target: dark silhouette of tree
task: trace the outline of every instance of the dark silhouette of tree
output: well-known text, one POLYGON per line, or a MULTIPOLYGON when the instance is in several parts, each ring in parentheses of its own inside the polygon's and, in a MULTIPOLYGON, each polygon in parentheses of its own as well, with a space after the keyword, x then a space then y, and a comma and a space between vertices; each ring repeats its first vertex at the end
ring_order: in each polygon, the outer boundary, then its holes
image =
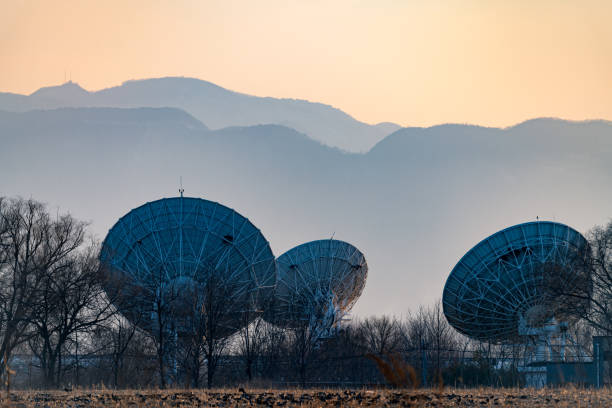
POLYGON ((242 315, 241 329, 237 339, 236 352, 243 362, 246 376, 249 382, 253 380, 255 365, 263 353, 267 343, 270 339, 269 337, 272 333, 270 325, 262 318, 264 311, 270 309, 274 300, 273 291, 266 289, 257 291, 252 289, 250 292, 257 296, 251 296, 242 315))
POLYGON ((241 330, 238 341, 237 352, 243 361, 246 376, 250 383, 253 379, 254 366, 258 358, 262 353, 264 345, 266 332, 266 322, 258 316, 254 321, 245 317, 245 324, 241 330))
POLYGON ((590 268, 592 287, 590 291, 590 307, 581 316, 586 320, 599 332, 606 335, 612 335, 612 220, 605 226, 600 226, 593 228, 587 236, 591 247, 590 268))
POLYGON ((379 356, 383 356, 387 354, 397 352, 401 344, 401 334, 400 336, 401 327, 400 323, 396 318, 385 316, 379 317, 370 317, 365 319, 358 325, 360 338, 365 342, 364 347, 367 352, 375 354, 379 356))
POLYGON ((68 267, 76 262, 76 253, 83 243, 85 236, 85 224, 76 220, 68 215, 62 215, 52 218, 43 204, 31 199, 17 199, 0 199, 0 370, 0 374, 6 379, 10 358, 16 347, 37 334, 32 323, 40 309, 40 302, 53 273, 68 267))
MULTIPOLYGON (((109 301, 108 296, 102 288, 102 281, 105 276, 101 271, 98 259, 99 247, 95 242, 83 248, 79 248, 59 262, 41 272, 42 285, 36 290, 33 310, 28 320, 33 331, 28 341, 31 350, 39 360, 44 373, 46 386, 59 386, 66 363, 74 365, 75 361, 66 362, 63 358, 69 347, 78 359, 78 336, 82 337, 115 314, 116 310, 109 301)), ((80 232, 75 221, 66 218, 61 228, 63 237, 80 232)))
POLYGON ((177 339, 179 343, 180 359, 190 378, 192 387, 199 387, 201 369, 206 363, 206 383, 209 388, 213 385, 214 376, 220 360, 230 344, 230 336, 238 331, 248 313, 248 291, 234 275, 235 271, 227 270, 225 262, 217 260, 210 260, 199 265, 200 271, 196 274, 198 280, 180 288, 180 315, 175 320, 177 339))
POLYGON ((600 335, 612 335, 612 221, 605 226, 596 226, 587 233, 588 247, 568 252, 567 259, 563 265, 556 263, 547 263, 543 264, 546 288, 545 295, 551 298, 558 306, 557 314, 563 319, 579 318, 588 322, 600 335))

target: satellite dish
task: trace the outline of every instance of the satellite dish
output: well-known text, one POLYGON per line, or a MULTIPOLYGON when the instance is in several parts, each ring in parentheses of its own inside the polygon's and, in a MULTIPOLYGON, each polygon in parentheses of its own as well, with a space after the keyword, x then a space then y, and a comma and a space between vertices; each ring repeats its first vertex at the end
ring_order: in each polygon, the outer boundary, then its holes
POLYGON ((581 302, 574 299, 570 300, 554 297, 550 289, 556 285, 584 285, 589 283, 576 261, 583 257, 588 246, 586 239, 577 231, 564 224, 546 221, 519 224, 502 230, 483 240, 464 255, 451 272, 444 287, 443 300, 444 314, 451 325, 460 332, 475 339, 496 343, 516 342, 522 335, 543 332, 550 323, 567 321, 570 317, 563 314, 563 302, 581 302))
POLYGON ((328 239, 305 243, 291 249, 277 258, 278 273, 273 306, 264 316, 266 320, 283 327, 315 327, 325 330, 330 330, 348 313, 361 294, 366 282, 368 267, 364 256, 355 246, 343 241, 328 239))
POLYGON ((233 305, 238 304, 237 310, 243 311, 223 320, 224 333, 228 335, 237 330, 244 324, 245 313, 262 307, 258 304, 260 293, 274 286, 276 269, 274 256, 267 241, 262 234, 249 220, 233 210, 218 203, 202 199, 181 196, 153 201, 132 210, 120 219, 110 230, 102 245, 100 260, 108 266, 107 272, 121 281, 121 298, 134 300, 138 307, 122 308, 120 301, 118 307, 124 315, 145 330, 152 330, 155 326, 154 318, 144 319, 137 317, 135 313, 155 309, 154 302, 161 296, 176 298, 170 314, 175 317, 177 326, 188 326, 186 310, 192 301, 202 294, 212 273, 218 273, 228 285, 233 305))

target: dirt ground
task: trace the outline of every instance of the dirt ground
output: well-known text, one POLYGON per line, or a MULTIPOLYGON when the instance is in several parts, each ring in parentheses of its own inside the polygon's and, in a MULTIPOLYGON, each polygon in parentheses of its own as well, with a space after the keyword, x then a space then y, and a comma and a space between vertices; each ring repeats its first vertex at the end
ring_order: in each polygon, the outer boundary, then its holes
POLYGON ((428 390, 248 390, 238 389, 198 390, 77 390, 68 392, 52 391, 16 391, 11 393, 9 399, 3 392, 1 403, 2 407, 18 407, 22 408, 37 407, 53 408, 58 407, 251 407, 389 407, 393 406, 414 407, 612 407, 612 389, 593 390, 570 388, 533 390, 527 389, 462 389, 428 390))

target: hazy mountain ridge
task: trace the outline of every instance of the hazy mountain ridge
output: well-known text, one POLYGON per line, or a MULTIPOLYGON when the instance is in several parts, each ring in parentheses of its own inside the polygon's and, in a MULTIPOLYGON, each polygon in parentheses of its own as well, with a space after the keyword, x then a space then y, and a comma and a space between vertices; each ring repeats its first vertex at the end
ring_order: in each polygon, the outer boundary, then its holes
POLYGON ((329 105, 296 99, 283 99, 268 97, 258 97, 231 91, 209 82, 192 78, 169 77, 165 78, 126 81, 122 85, 93 92, 86 91, 77 84, 69 82, 62 85, 42 88, 28 96, 4 93, 0 93, 0 110, 11 111, 25 111, 35 109, 52 109, 62 107, 173 107, 183 109, 211 128, 216 129, 232 126, 248 126, 260 124, 278 124, 293 128, 324 144, 348 151, 357 152, 367 151, 377 142, 400 126, 390 123, 371 125, 358 121, 344 112, 329 105))
POLYGON ((33 197, 72 212, 77 217, 92 221, 92 228, 100 239, 120 216, 146 201, 177 194, 180 175, 187 194, 225 203, 250 218, 269 240, 276 256, 300 242, 333 236, 352 242, 366 254, 370 270, 365 292, 356 309, 356 314, 403 313, 407 307, 429 302, 440 296, 445 278, 452 267, 472 245, 501 228, 538 217, 562 221, 582 231, 609 219, 612 199, 612 122, 575 122, 541 119, 502 129, 460 125, 400 129, 366 154, 354 154, 322 145, 299 132, 276 124, 211 130, 186 113, 173 108, 117 109, 88 108, 18 113, 0 112, 0 195, 33 197))
POLYGON ((480 160, 498 160, 499 156, 512 156, 519 161, 533 160, 538 156, 542 158, 558 153, 569 154, 575 157, 582 154, 582 158, 608 160, 612 155, 611 132, 612 122, 603 120, 570 121, 554 118, 536 118, 505 128, 486 127, 471 125, 445 124, 424 128, 403 128, 388 136, 371 149, 368 155, 382 157, 400 155, 419 147, 428 147, 428 152, 416 149, 417 154, 427 153, 432 158, 436 157, 451 160, 487 153, 480 160), (473 149, 474 144, 479 149, 473 149))
POLYGON ((127 109, 119 108, 61 108, 49 110, 35 110, 15 113, 15 112, 0 111, 0 120, 4 120, 6 123, 12 121, 19 124, 26 124, 29 120, 40 121, 51 121, 55 123, 64 123, 69 126, 77 122, 88 122, 104 124, 113 123, 151 124, 168 122, 179 124, 197 129, 208 129, 204 124, 183 110, 175 108, 150 108, 144 107, 127 109))

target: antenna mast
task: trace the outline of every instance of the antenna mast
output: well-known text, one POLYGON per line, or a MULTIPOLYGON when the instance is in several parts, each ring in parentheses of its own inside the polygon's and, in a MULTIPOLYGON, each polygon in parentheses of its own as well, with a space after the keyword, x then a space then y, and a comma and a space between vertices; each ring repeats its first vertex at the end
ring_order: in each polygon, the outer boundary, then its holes
POLYGON ((184 189, 183 190, 182 180, 182 176, 180 176, 180 187, 179 189, 180 197, 183 197, 184 189))

